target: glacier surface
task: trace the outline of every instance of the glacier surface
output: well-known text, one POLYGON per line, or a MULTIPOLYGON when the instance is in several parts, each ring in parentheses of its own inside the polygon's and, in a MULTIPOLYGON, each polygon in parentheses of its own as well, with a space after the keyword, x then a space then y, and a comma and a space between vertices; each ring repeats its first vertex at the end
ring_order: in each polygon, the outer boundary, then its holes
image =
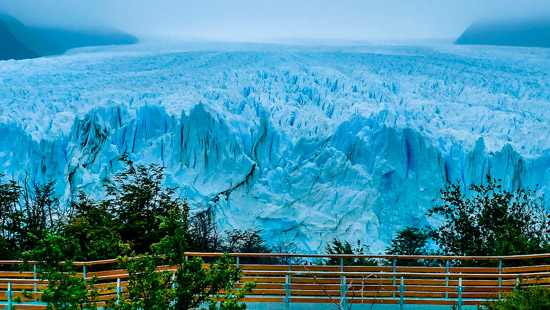
POLYGON ((338 237, 351 241, 359 239, 371 246, 371 252, 382 252, 394 233, 405 226, 438 225, 427 221, 424 213, 438 201, 440 189, 449 181, 459 181, 466 185, 483 181, 486 174, 502 179, 506 188, 529 187, 550 198, 550 49, 440 45, 404 46, 301 47, 268 45, 194 44, 141 44, 128 46, 76 49, 62 56, 0 62, 0 173, 16 180, 26 175, 37 181, 58 180, 58 191, 67 201, 79 188, 102 196, 101 180, 122 168, 116 159, 125 152, 139 163, 155 163, 167 167, 167 185, 179 187, 178 194, 188 199, 194 209, 213 208, 223 229, 258 227, 270 243, 286 238, 296 240, 304 252, 317 252, 329 238, 338 237))

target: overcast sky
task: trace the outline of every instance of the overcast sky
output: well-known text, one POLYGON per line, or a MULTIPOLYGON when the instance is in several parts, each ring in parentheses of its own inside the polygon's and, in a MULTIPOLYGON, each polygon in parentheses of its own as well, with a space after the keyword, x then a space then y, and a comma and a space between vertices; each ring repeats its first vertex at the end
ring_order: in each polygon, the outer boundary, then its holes
POLYGON ((138 35, 162 35, 187 38, 233 41, 268 41, 290 39, 366 40, 373 39, 448 39, 458 37, 466 27, 476 20, 482 19, 514 16, 545 15, 550 19, 550 0, 197 0, 193 1, 187 0, 0 0, 0 9, 28 24, 42 24, 73 27, 89 27, 95 25, 108 25, 138 35))

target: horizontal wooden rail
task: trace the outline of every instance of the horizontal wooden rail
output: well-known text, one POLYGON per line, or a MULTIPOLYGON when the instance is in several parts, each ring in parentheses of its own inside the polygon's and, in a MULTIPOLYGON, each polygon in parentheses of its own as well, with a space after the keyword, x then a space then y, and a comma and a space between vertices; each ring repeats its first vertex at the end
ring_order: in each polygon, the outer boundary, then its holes
MULTIPOLYGON (((500 261, 517 260, 550 259, 550 253, 506 256, 453 256, 431 255, 364 255, 342 254, 301 254, 279 253, 227 253, 230 257, 257 258, 302 258, 335 259, 356 259, 360 258, 365 259, 405 260, 434 260, 473 261, 500 261)), ((90 266, 97 265, 114 264, 118 263, 118 259, 107 259, 94 261, 72 262, 71 264, 77 266, 90 266)), ((191 252, 185 252, 186 257, 195 257, 214 258, 223 256, 226 253, 191 252)), ((24 262, 20 260, 0 260, 0 265, 18 265, 24 262)), ((37 264, 33 260, 26 263, 32 265, 37 264)))
MULTIPOLYGON (((484 261, 515 260, 537 259, 550 258, 550 253, 522 255, 500 256, 450 256, 428 255, 363 255, 341 254, 290 254, 284 253, 280 254, 270 253, 229 253, 228 255, 232 257, 263 258, 313 258, 346 259, 363 258, 367 259, 408 260, 446 260, 469 261, 475 260, 484 261)), ((189 257, 220 257, 224 255, 223 253, 186 252, 185 255, 189 257)))

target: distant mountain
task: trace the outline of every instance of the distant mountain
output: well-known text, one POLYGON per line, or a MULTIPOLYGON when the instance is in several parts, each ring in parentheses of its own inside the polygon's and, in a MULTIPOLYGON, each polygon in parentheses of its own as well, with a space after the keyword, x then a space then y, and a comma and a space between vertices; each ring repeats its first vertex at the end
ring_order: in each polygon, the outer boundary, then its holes
POLYGON ((139 40, 133 36, 115 29, 68 29, 52 28, 30 27, 23 24, 13 17, 5 15, 0 15, 0 60, 33 58, 52 55, 61 54, 72 48, 88 46, 131 44, 135 43, 139 40))
POLYGON ((91 30, 87 29, 77 30, 69 30, 53 28, 31 28, 35 33, 52 41, 56 45, 65 50, 78 47, 93 46, 112 45, 133 44, 138 42, 136 37, 115 29, 103 29, 91 30))
POLYGON ((6 23, 2 20, 0 20, 0 59, 18 59, 33 58, 38 56, 38 55, 15 37, 6 23))
POLYGON ((550 18, 545 19, 541 18, 540 19, 490 22, 477 22, 469 27, 465 31, 456 42, 458 44, 481 45, 521 46, 530 47, 550 47, 550 18))

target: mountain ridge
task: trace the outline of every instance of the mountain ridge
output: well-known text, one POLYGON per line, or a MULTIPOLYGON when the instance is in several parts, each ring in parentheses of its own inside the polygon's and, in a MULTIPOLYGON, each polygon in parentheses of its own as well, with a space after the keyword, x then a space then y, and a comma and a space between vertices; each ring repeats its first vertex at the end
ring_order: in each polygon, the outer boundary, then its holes
POLYGON ((478 21, 467 28, 461 36, 456 40, 456 44, 490 45, 511 46, 536 47, 550 48, 550 17, 538 18, 518 20, 478 21))
POLYGON ((3 38, 2 43, 5 46, 0 46, 0 60, 15 59, 25 59, 63 54, 67 50, 78 47, 108 45, 133 44, 137 42, 137 38, 123 32, 113 29, 104 29, 100 30, 88 29, 77 29, 73 30, 56 28, 30 27, 23 24, 16 19, 10 16, 0 14, 0 34, 3 38))

